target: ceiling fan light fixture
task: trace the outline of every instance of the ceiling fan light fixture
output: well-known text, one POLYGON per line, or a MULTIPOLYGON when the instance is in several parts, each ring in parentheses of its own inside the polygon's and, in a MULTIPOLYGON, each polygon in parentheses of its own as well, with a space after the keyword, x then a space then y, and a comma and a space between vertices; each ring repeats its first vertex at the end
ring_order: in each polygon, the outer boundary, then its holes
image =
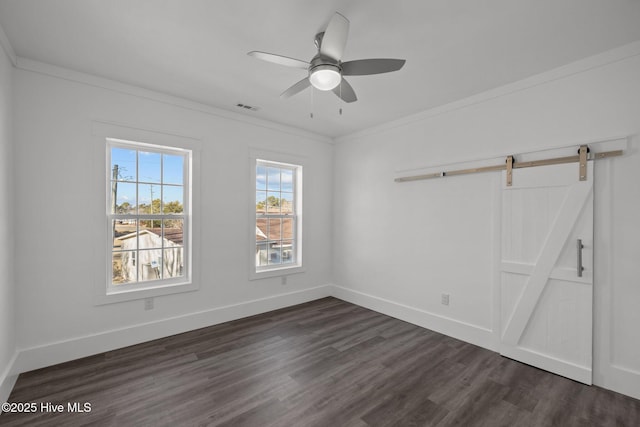
POLYGON ((341 80, 341 75, 339 67, 331 64, 322 64, 324 65, 319 65, 312 69, 310 73, 309 80, 312 86, 321 91, 328 91, 333 89, 339 85, 341 80))
POLYGON ((402 59, 380 58, 365 59, 343 62, 342 59, 348 36, 350 22, 346 17, 336 12, 323 32, 316 34, 315 43, 318 50, 316 55, 308 62, 280 55, 257 51, 247 53, 258 59, 290 67, 308 70, 308 76, 289 87, 279 97, 288 98, 301 92, 311 86, 322 91, 331 91, 343 101, 349 103, 357 101, 357 97, 352 87, 343 76, 358 76, 387 73, 401 69, 406 61, 402 59))

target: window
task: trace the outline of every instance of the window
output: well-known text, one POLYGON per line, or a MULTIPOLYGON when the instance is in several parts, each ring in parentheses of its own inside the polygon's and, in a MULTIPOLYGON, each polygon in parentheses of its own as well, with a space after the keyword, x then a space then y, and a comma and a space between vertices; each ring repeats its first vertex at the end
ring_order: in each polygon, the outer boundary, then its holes
POLYGON ((257 159, 255 166, 255 273, 262 273, 270 271, 297 268, 301 267, 301 194, 302 166, 257 159))
POLYGON ((108 266, 107 294, 183 284, 190 282, 189 266, 190 248, 189 241, 191 158, 191 150, 112 139, 107 139, 107 185, 108 266))

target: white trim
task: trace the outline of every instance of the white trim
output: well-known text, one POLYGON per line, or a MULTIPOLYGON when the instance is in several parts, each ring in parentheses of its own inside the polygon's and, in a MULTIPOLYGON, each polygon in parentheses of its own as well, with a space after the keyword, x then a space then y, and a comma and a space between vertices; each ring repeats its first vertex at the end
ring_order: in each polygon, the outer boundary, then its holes
POLYGON ((489 329, 433 313, 417 308, 340 286, 334 285, 332 296, 340 299, 375 311, 419 326, 497 352, 493 331, 489 329))
POLYGON ((271 121, 250 117, 231 111, 172 95, 150 90, 109 79, 60 67, 18 56, 15 66, 19 69, 49 76, 104 89, 166 104, 223 118, 240 122, 254 126, 264 128, 329 144, 333 144, 333 139, 329 137, 271 121))
POLYGON ((613 352, 614 339, 612 318, 614 311, 612 294, 615 281, 615 264, 616 254, 613 248, 612 239, 614 228, 614 210, 613 189, 615 185, 613 159, 606 159, 595 164, 595 172, 599 178, 594 181, 594 301, 598 301, 598 305, 594 307, 593 327, 594 333, 593 383, 599 386, 640 400, 640 372, 616 364, 613 352))
POLYGON ((17 374, 125 347, 226 322, 275 310, 330 296, 331 292, 330 284, 316 287, 267 297, 224 306, 156 321, 113 330, 106 331, 20 350, 17 359, 13 366, 12 374, 17 374))
MULTIPOLYGON (((442 316, 382 298, 333 284, 331 296, 419 326, 427 329, 432 330, 493 351, 499 353, 499 330, 494 332, 481 327, 442 316)), ((607 372, 598 375, 594 364, 594 371, 593 384, 640 400, 640 372, 611 364, 606 368, 607 372)), ((585 372, 581 367, 574 365, 577 376, 585 372)))
POLYGON ((611 290, 614 282, 613 271, 615 255, 613 248, 613 228, 614 206, 612 192, 614 184, 613 166, 611 167, 611 159, 606 159, 596 164, 594 170, 598 177, 594 182, 594 277, 593 298, 594 302, 593 319, 593 383, 608 388, 607 383, 613 375, 611 367, 612 363, 611 353, 613 334, 611 330, 613 310, 611 295, 611 290))
MULTIPOLYGON (((93 269, 96 273, 94 280, 93 301, 94 305, 100 305, 153 297, 170 294, 195 291, 199 289, 201 267, 199 262, 200 234, 192 232, 199 229, 200 219, 200 156, 201 142, 198 138, 184 136, 169 132, 162 132, 143 129, 132 126, 98 121, 92 121, 91 126, 92 137, 94 146, 94 157, 96 173, 94 177, 96 191, 105 192, 105 183, 104 166, 107 160, 106 139, 116 139, 158 145, 170 146, 191 151, 191 180, 185 181, 184 186, 191 186, 185 193, 189 193, 191 205, 190 219, 187 224, 190 248, 189 264, 187 271, 191 273, 187 283, 178 280, 172 285, 168 283, 164 286, 145 289, 134 289, 129 292, 107 293, 106 286, 108 274, 105 262, 107 258, 108 239, 104 226, 96 226, 96 230, 92 230, 94 241, 105 242, 102 248, 95 246, 94 251, 94 264, 93 269)), ((94 218, 104 218, 107 211, 107 196, 104 196, 104 205, 92 206, 94 218)))
MULTIPOLYGON (((225 306, 204 311, 75 338, 16 351, 6 370, 0 378, 0 402, 6 402, 19 373, 25 372, 124 347, 233 320, 299 304, 331 296, 417 325, 494 351, 498 349, 493 343, 492 332, 480 327, 441 316, 418 309, 332 284, 327 284, 317 287, 225 306)), ((640 399, 640 373, 616 366, 611 366, 606 376, 600 381, 593 381, 597 385, 635 398, 640 399)))
POLYGON ((553 369, 552 373, 563 376, 567 378, 581 382, 588 385, 592 385, 592 372, 591 368, 578 365, 553 357, 547 354, 542 354, 530 349, 515 347, 511 347, 500 350, 502 355, 515 360, 521 362, 534 366, 546 366, 550 372, 553 369), (558 374, 558 372, 563 372, 567 375, 558 374))
POLYGON ((4 371, 0 376, 0 403, 7 402, 19 374, 15 372, 14 367, 19 354, 16 350, 4 371))
POLYGON ((606 375, 602 377, 600 381, 594 381, 594 384, 602 387, 640 400, 640 373, 636 371, 612 364, 608 367, 606 375))
POLYGON ((13 48, 5 32, 0 25, 0 44, 3 48, 9 59, 14 67, 17 67, 17 57, 13 48))
POLYGON ((303 235, 304 229, 304 221, 303 200, 305 191, 304 186, 305 157, 294 155, 287 153, 257 149, 249 147, 249 159, 250 179, 249 183, 250 189, 248 209, 249 213, 249 229, 254 230, 257 218, 255 209, 256 201, 256 166, 259 161, 277 163, 296 168, 294 191, 295 195, 296 227, 295 239, 296 251, 296 263, 289 265, 281 265, 257 271, 255 263, 256 256, 255 252, 256 244, 255 233, 248 232, 249 281, 269 278, 286 276, 305 272, 304 261, 304 254, 305 248, 303 235))
POLYGON ((180 148, 192 150, 201 150, 202 138, 177 133, 164 129, 152 129, 144 128, 131 124, 98 120, 93 120, 91 128, 93 136, 116 139, 129 140, 133 140, 152 144, 169 145, 177 143, 180 148))
POLYGON ((335 138, 335 144, 386 132, 393 129, 405 126, 437 116, 486 102, 522 91, 534 87, 579 74, 633 57, 640 55, 640 40, 565 65, 515 82, 495 88, 472 96, 401 118, 346 135, 335 138))
POLYGON ((492 348, 499 349, 500 347, 502 326, 501 319, 501 311, 502 289, 501 285, 502 275, 501 271, 502 237, 502 196, 501 174, 494 174, 491 184, 492 194, 492 203, 491 207, 492 211, 491 235, 493 235, 491 252, 492 254, 492 276, 491 280, 492 284, 492 304, 491 308, 492 318, 493 340, 492 348))

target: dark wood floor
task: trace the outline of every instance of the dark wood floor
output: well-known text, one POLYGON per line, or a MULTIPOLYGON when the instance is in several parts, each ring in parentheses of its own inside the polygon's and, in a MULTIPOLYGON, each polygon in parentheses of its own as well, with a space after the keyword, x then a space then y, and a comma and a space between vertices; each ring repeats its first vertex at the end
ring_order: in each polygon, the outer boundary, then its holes
POLYGON ((77 425, 138 426, 213 425, 240 426, 451 426, 640 426, 640 401, 596 387, 589 387, 502 357, 495 353, 333 298, 325 299, 186 333, 22 374, 11 395, 10 402, 91 403, 91 413, 70 413, 1 414, 0 426, 29 425, 73 426, 77 425))

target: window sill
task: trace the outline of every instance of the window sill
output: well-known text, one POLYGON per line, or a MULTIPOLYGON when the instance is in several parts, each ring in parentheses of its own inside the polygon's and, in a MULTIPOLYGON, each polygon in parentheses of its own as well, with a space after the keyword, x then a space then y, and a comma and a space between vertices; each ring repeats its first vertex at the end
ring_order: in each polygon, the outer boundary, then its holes
POLYGON ((286 276, 294 274, 304 273, 306 271, 302 265, 290 265, 292 266, 274 268, 266 270, 258 271, 254 271, 250 272, 249 279, 250 281, 256 280, 275 277, 279 277, 286 276))
POLYGON ((189 281, 163 285, 159 285, 149 288, 132 288, 121 290, 109 291, 103 295, 96 295, 94 299, 94 305, 104 305, 113 303, 129 301, 179 293, 196 291, 198 287, 194 282, 189 281))

